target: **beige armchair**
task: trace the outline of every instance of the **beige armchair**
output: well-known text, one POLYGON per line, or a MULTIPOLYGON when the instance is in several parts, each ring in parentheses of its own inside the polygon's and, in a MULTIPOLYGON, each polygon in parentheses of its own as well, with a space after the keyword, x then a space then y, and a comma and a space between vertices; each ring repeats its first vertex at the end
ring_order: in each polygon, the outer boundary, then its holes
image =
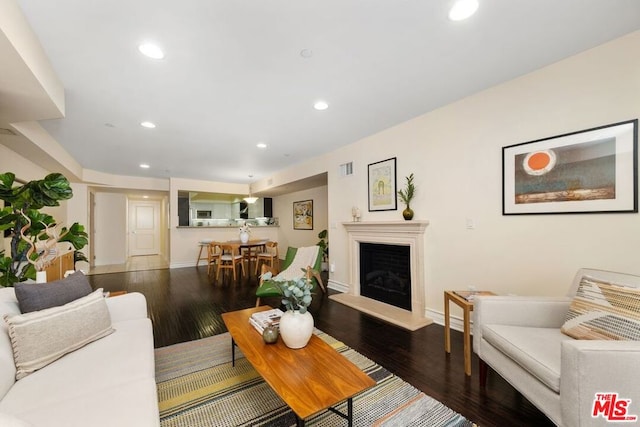
POLYGON ((598 393, 610 394, 617 393, 618 399, 631 399, 631 403, 627 405, 626 415, 640 417, 640 391, 638 369, 640 365, 640 341, 590 340, 578 340, 561 333, 560 328, 564 325, 569 306, 584 275, 628 287, 640 288, 640 276, 589 269, 582 269, 577 272, 567 297, 553 297, 479 296, 475 301, 473 347, 480 360, 480 384, 485 387, 488 367, 504 378, 525 397, 559 426, 606 426, 607 402, 599 402, 596 417, 592 417, 598 393))

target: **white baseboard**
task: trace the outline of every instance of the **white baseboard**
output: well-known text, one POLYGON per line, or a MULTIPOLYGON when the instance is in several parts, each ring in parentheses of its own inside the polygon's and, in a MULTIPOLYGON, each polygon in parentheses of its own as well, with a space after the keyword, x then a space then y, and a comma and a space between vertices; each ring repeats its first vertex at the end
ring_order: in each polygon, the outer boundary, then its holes
MULTIPOLYGON (((188 261, 184 262, 177 262, 171 263, 169 267, 170 269, 188 267, 195 267, 196 265, 196 263, 191 261, 188 261)), ((206 266, 206 261, 204 265, 206 266)))
POLYGON ((349 288, 347 284, 337 281, 330 279, 329 279, 327 284, 327 288, 340 292, 344 293, 348 292, 349 288))
MULTIPOLYGON (((425 309, 426 316, 427 316, 433 319, 434 323, 444 326, 444 313, 430 309, 425 309)), ((462 332, 464 331, 463 322, 463 318, 456 316, 450 315, 450 328, 454 330, 462 332)), ((471 334, 473 334, 473 321, 471 321, 471 334)))

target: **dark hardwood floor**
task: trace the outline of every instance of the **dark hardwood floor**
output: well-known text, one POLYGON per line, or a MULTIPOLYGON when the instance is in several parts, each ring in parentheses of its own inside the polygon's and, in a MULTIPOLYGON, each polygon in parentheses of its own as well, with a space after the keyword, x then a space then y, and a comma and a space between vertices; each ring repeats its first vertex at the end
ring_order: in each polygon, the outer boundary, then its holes
MULTIPOLYGON (((490 373, 486 390, 479 387, 477 373, 477 356, 473 356, 473 374, 471 378, 465 376, 463 368, 462 333, 452 330, 452 352, 448 356, 444 350, 443 326, 433 324, 414 332, 406 331, 333 301, 321 292, 315 295, 310 311, 314 317, 316 327, 333 336, 386 368, 425 393, 437 399, 481 426, 553 426, 546 417, 495 373, 490 373)), ((129 292, 140 292, 146 296, 154 331, 155 346, 160 347, 226 332, 220 313, 255 306, 256 276, 233 283, 230 275, 216 282, 208 277, 205 266, 108 274, 88 276, 94 289, 101 288, 107 291, 125 290, 129 292)), ((264 302, 278 306, 278 299, 264 302)))

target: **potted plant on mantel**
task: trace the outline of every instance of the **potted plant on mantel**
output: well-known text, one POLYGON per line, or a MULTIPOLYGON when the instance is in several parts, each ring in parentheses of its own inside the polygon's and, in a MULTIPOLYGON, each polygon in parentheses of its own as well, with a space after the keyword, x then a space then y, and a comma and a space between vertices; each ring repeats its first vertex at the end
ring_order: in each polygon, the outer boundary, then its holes
POLYGON ((312 301, 312 293, 311 272, 304 269, 305 273, 303 277, 290 280, 286 280, 281 278, 272 278, 272 272, 265 273, 262 277, 264 281, 271 280, 280 290, 282 297, 282 303, 286 309, 279 322, 279 333, 287 347, 294 349, 302 348, 306 346, 310 339, 313 333, 314 321, 312 315, 308 312, 308 308, 312 301))
POLYGON ((397 191, 398 195, 406 206, 402 213, 405 220, 410 220, 413 218, 414 214, 413 210, 410 207, 410 203, 413 198, 415 194, 416 190, 415 184, 413 182, 414 178, 414 174, 412 173, 406 177, 406 184, 405 189, 397 191))
MULTIPOLYGON (((50 215, 40 212, 40 208, 59 206, 59 201, 70 199, 73 195, 69 182, 64 176, 58 173, 49 174, 44 179, 31 181, 24 184, 15 186, 15 174, 11 173, 0 174, 0 199, 5 202, 4 208, 0 209, 0 231, 11 230, 10 256, 5 256, 5 251, 0 249, 0 286, 12 286, 16 283, 30 279, 35 280, 37 269, 45 268, 56 242, 69 242, 75 249, 74 259, 78 259, 80 250, 88 243, 88 236, 82 225, 75 223, 69 228, 57 226, 54 218, 50 215)), ((81 254, 81 259, 87 259, 81 254)))

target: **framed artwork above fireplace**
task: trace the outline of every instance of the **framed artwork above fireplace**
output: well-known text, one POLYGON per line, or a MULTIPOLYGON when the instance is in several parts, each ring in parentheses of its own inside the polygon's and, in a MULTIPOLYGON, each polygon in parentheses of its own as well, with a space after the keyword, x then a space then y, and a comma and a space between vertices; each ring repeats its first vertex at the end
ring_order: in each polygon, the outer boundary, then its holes
POLYGON ((368 211, 374 211, 397 210, 396 157, 373 163, 368 165, 368 211))

